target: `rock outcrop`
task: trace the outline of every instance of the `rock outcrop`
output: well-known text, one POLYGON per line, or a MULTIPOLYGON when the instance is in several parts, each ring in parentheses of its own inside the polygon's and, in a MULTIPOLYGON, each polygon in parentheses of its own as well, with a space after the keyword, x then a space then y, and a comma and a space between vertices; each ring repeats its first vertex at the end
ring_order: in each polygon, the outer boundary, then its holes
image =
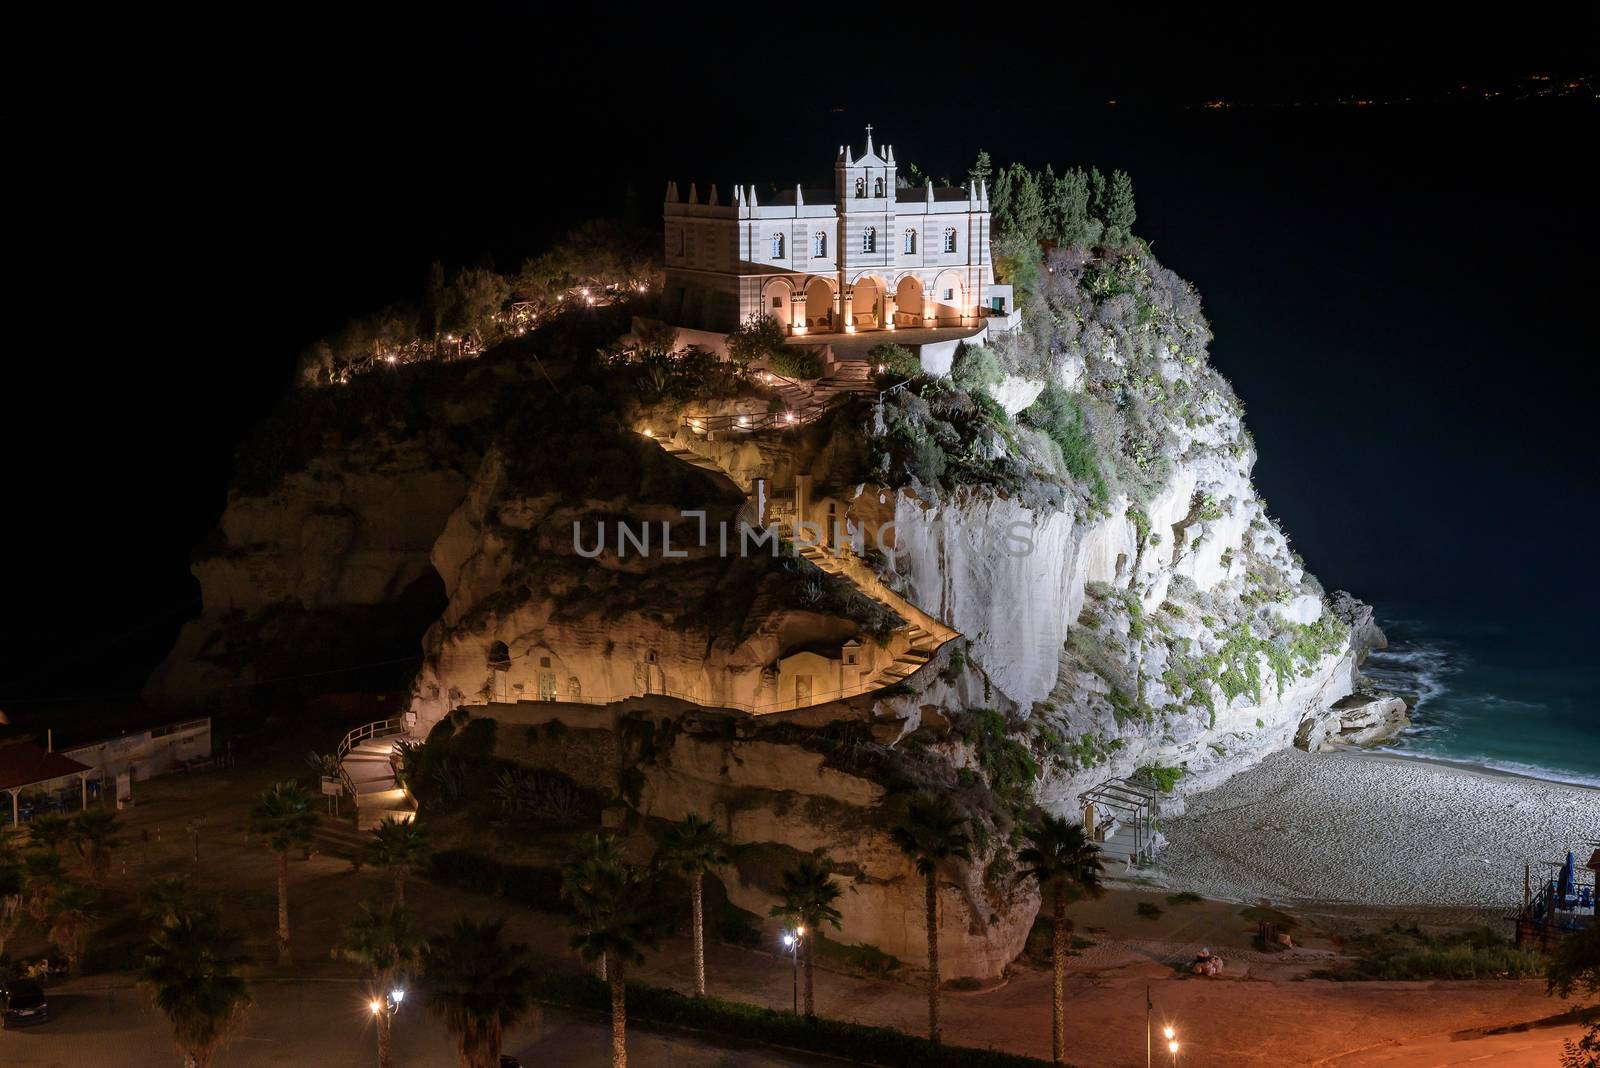
POLYGON ((1399 697, 1367 691, 1356 691, 1335 702, 1325 712, 1309 716, 1300 723, 1294 738, 1294 746, 1311 752, 1328 751, 1351 746, 1369 746, 1391 740, 1411 723, 1406 702, 1399 697))
MULTIPOLYGON (((1251 483, 1256 451, 1231 388, 1205 361, 1209 332, 1193 290, 1136 248, 1092 257, 1077 248, 1055 256, 1021 334, 993 346, 1004 373, 989 397, 938 381, 833 405, 812 425, 765 436, 740 433, 738 423, 784 401, 691 357, 651 366, 509 359, 443 375, 407 424, 390 420, 380 439, 323 437, 304 464, 230 499, 217 551, 196 565, 206 602, 152 688, 173 698, 236 682, 276 621, 392 604, 422 583, 433 591, 410 707, 420 734, 458 711, 520 723, 543 708, 610 709, 587 730, 618 735, 583 766, 585 779, 601 784, 614 756, 619 789, 643 820, 714 815, 739 847, 731 900, 764 917, 781 864, 820 848, 848 881, 841 940, 872 945, 913 964, 925 960, 920 881, 888 836, 909 795, 924 789, 956 794, 982 833, 975 861, 946 873, 942 946, 952 974, 995 976, 1024 944, 1038 900, 1008 876, 1015 825, 1032 805, 1078 817, 1080 792, 1110 777, 1143 775, 1171 785, 1164 812, 1278 749, 1372 743, 1405 724, 1404 703, 1354 691, 1360 658, 1384 641, 1368 607, 1344 593, 1326 599, 1251 483), (738 525, 814 521, 850 565, 820 569, 799 555, 741 542, 738 525), (624 722, 642 722, 649 747, 623 745, 624 722)), ((509 762, 548 763, 571 742, 543 734, 498 755, 509 762)))

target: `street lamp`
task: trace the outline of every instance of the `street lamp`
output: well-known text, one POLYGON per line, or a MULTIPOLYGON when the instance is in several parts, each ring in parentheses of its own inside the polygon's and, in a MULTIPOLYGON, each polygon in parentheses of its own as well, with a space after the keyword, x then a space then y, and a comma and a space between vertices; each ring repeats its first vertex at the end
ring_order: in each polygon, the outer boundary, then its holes
POLYGON ((1179 1048, 1179 1044, 1175 1039, 1168 1042, 1168 1048, 1171 1055, 1173 1065, 1175 1066, 1177 1062, 1177 1056, 1179 1048))
POLYGON ((792 970, 792 1011, 798 1016, 798 956, 800 943, 805 933, 803 925, 797 927, 792 931, 786 930, 783 934, 782 939, 784 946, 791 952, 792 970))

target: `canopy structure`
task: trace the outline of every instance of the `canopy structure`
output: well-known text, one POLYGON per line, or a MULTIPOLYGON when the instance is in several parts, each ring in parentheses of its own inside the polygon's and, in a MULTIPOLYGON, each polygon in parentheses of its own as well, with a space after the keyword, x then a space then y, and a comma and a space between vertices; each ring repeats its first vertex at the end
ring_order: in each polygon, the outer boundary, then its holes
POLYGON ((87 802, 87 779, 94 769, 78 761, 28 742, 17 742, 0 746, 0 789, 10 793, 13 807, 13 828, 20 825, 19 798, 23 789, 59 787, 66 780, 76 777, 79 781, 83 804, 87 802))

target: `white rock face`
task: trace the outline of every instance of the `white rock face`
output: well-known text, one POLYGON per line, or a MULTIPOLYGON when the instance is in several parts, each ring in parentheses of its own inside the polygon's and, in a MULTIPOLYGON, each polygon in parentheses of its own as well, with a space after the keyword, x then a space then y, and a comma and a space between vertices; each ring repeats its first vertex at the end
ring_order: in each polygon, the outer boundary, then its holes
POLYGON ((988 391, 1005 410, 1008 415, 1013 416, 1032 405, 1044 388, 1044 382, 1008 374, 999 384, 988 391))

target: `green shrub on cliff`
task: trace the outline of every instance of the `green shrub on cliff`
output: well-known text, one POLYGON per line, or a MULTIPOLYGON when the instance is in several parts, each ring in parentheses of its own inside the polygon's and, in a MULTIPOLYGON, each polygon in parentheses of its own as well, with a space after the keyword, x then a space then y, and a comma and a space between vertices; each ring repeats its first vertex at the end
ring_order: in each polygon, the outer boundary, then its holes
POLYGON ((1102 507, 1109 501, 1111 489, 1102 470, 1099 450, 1079 400, 1053 382, 1048 384, 1032 405, 1021 413, 1021 421, 1044 432, 1059 449, 1063 467, 1074 479, 1088 487, 1091 498, 1102 507))
POLYGON ((960 388, 970 393, 980 390, 988 390, 1000 384, 1004 375, 993 351, 986 346, 963 344, 959 349, 952 365, 951 380, 960 388))
POLYGON ((893 343, 885 343, 873 347, 867 354, 868 361, 875 366, 883 366, 882 375, 899 380, 914 378, 922 373, 920 359, 917 354, 905 346, 893 343))

